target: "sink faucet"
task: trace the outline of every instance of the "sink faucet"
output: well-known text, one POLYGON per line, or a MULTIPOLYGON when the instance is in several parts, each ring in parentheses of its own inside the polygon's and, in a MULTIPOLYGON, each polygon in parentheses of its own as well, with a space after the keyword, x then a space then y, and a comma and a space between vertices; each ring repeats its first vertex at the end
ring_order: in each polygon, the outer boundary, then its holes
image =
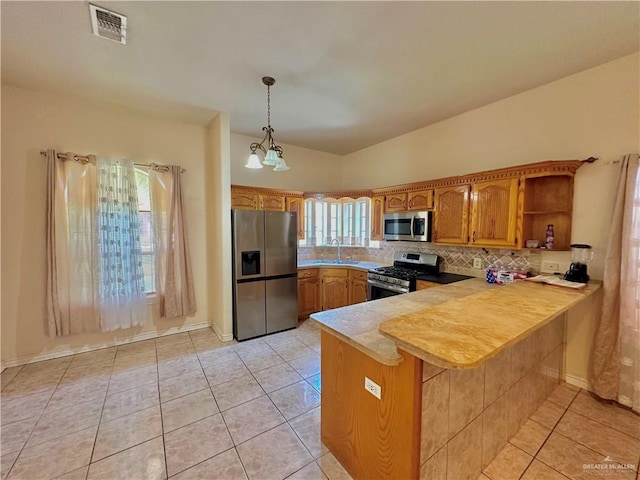
POLYGON ((339 240, 336 238, 334 238, 331 242, 330 246, 331 245, 334 245, 334 241, 338 248, 337 253, 337 262, 340 263, 341 263, 341 257, 340 250, 341 246, 339 240))

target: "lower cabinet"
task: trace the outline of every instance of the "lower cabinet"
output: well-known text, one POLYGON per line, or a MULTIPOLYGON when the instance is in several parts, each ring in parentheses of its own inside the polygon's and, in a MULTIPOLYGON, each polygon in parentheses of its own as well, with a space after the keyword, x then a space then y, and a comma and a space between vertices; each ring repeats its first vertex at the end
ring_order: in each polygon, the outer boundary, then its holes
POLYGON ((318 274, 319 270, 320 269, 314 268, 299 270, 298 275, 298 319, 300 320, 308 318, 313 313, 320 311, 320 282, 318 274))
POLYGON ((331 268, 323 268, 321 271, 321 302, 322 310, 327 310, 341 307, 349 304, 349 270, 345 269, 331 268))
POLYGON ((367 301, 367 272, 349 268, 323 268, 313 267, 298 270, 298 320, 306 319, 313 313, 367 301))
POLYGON ((349 277, 350 281, 349 290, 349 304, 353 304, 365 302, 367 299, 367 273, 362 271, 354 270, 349 270, 349 277))

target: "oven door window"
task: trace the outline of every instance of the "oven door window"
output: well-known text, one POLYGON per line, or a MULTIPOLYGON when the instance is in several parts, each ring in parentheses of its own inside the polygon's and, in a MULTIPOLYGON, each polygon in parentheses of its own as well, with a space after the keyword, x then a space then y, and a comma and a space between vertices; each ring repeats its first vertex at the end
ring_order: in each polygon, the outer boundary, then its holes
POLYGON ((386 219, 385 222, 384 233, 387 235, 404 235, 411 236, 411 219, 386 219))
POLYGON ((385 298, 401 294, 402 292, 393 291, 370 284, 368 284, 368 299, 369 301, 378 299, 385 298))

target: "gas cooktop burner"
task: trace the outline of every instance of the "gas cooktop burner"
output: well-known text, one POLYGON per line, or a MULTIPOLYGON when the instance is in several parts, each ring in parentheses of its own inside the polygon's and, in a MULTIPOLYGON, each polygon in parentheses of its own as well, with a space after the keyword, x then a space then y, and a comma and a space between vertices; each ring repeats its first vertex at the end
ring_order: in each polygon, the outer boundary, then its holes
POLYGON ((402 267, 393 267, 382 267, 374 269, 371 271, 379 274, 397 278, 409 280, 415 278, 423 272, 413 269, 402 267))

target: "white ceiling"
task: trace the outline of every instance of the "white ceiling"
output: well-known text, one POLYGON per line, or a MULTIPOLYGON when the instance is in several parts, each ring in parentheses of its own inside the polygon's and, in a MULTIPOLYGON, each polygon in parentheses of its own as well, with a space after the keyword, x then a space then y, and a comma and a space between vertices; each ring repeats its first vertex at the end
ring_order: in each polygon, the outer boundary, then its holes
POLYGON ((123 2, 95 1, 98 5, 128 16, 128 44, 124 46, 91 35, 88 2, 1 2, 3 83, 75 95, 163 114, 185 121, 205 124, 219 111, 229 112, 232 131, 258 137, 266 120, 266 89, 259 79, 268 74, 278 81, 272 89, 272 123, 277 141, 338 154, 345 154, 640 50, 640 2, 477 2, 123 2))

